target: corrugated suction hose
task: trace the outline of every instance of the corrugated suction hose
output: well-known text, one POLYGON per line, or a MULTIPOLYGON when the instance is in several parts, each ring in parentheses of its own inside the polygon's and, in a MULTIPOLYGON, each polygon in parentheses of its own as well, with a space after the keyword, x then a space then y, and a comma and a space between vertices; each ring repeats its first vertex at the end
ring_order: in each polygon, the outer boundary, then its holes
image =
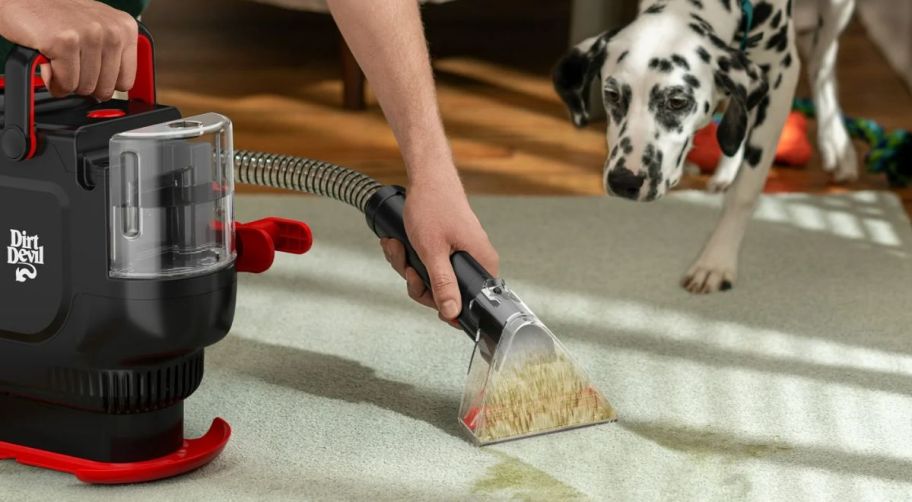
POLYGON ((305 192, 334 199, 349 204, 364 212, 368 201, 382 186, 379 182, 364 174, 328 162, 293 156, 243 150, 235 152, 234 159, 236 180, 241 183, 305 192))

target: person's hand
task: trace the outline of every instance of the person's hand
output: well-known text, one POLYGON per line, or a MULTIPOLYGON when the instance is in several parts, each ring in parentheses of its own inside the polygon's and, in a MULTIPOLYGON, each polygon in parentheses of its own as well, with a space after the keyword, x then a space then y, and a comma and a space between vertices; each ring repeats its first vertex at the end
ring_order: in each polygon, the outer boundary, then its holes
POLYGON ((460 183, 457 179, 449 183, 414 184, 409 188, 405 205, 405 228, 411 244, 428 270, 431 284, 430 290, 426 287, 415 270, 407 265, 404 247, 397 239, 381 239, 381 244, 387 259, 398 273, 406 279, 408 293, 411 298, 422 304, 438 310, 440 318, 452 324, 462 309, 460 292, 449 257, 456 251, 467 251, 492 275, 497 276, 499 272, 499 259, 480 223, 470 207, 460 183))
POLYGON ((131 15, 94 0, 0 0, 0 34, 11 42, 38 50, 50 60, 50 64, 41 64, 41 74, 52 96, 62 96, 74 93, 94 97, 103 101, 111 98, 115 90, 126 91, 131 89, 135 80, 138 24, 131 15))

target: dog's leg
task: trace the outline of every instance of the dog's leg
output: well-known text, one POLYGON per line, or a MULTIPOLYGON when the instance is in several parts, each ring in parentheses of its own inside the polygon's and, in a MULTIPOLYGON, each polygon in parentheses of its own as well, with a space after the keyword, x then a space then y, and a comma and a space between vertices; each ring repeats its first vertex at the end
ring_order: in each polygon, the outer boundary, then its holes
POLYGON ((744 152, 744 146, 743 142, 734 157, 730 157, 723 155, 714 173, 707 186, 708 191, 714 193, 718 193, 726 191, 734 181, 743 162, 744 152))
POLYGON ((765 114, 755 110, 755 116, 764 116, 763 122, 754 126, 743 149, 745 158, 732 185, 726 193, 724 207, 719 221, 698 258, 682 280, 682 287, 693 293, 709 293, 732 288, 737 278, 738 256, 747 225, 753 213, 757 201, 765 185, 768 173, 775 157, 777 143, 791 106, 799 71, 795 46, 791 45, 788 50, 795 61, 788 67, 781 66, 773 70, 771 77, 778 80, 778 72, 782 75, 781 85, 770 93, 768 103, 761 103, 758 108, 765 108, 765 114))
POLYGON ((819 25, 808 62, 808 73, 812 88, 813 100, 816 108, 818 143, 824 169, 832 174, 834 180, 838 182, 852 181, 858 178, 858 163, 855 149, 843 122, 841 109, 838 99, 836 68, 838 48, 838 38, 850 20, 854 9, 855 0, 818 0, 819 25))

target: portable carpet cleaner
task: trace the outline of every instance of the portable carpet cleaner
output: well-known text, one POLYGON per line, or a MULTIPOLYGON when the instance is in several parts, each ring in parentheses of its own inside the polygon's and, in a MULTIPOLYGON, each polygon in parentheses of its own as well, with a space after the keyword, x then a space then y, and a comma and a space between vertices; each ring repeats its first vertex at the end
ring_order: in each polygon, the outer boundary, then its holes
MULTIPOLYGON (((237 272, 263 272, 271 266, 276 251, 304 254, 312 244, 310 230, 304 223, 275 217, 243 225, 233 220, 234 175, 240 182, 307 192, 346 202, 364 212, 369 226, 378 236, 396 238, 405 244, 410 264, 428 284, 427 271, 408 242, 403 223, 405 191, 339 166, 303 158, 233 150, 231 122, 215 112, 182 119, 178 109, 155 102, 153 51, 150 34, 140 26, 137 81, 127 100, 96 101, 81 97, 51 98, 34 71, 46 59, 34 50, 16 47, 7 61, 4 82, 0 170, 0 239, 3 252, 0 262, 0 459, 71 473, 84 482, 112 484, 151 481, 185 473, 208 463, 222 451, 232 433, 229 424, 218 418, 201 439, 183 438, 183 401, 197 389, 203 376, 204 348, 221 340, 230 330, 235 308, 237 272)), ((557 338, 503 282, 487 273, 470 255, 461 251, 451 256, 464 306, 457 321, 476 344, 458 418, 480 445, 615 420, 615 412, 574 363, 557 338)))

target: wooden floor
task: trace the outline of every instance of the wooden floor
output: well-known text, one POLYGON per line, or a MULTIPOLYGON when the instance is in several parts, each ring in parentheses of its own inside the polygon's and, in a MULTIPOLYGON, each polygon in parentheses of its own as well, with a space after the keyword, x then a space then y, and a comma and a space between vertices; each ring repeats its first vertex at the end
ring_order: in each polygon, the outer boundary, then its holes
MULTIPOLYGON (((155 0, 144 18, 156 36, 160 101, 179 106, 185 115, 214 110, 230 116, 235 124, 235 147, 307 156, 341 163, 366 172, 386 183, 405 183, 404 171, 394 140, 374 99, 366 112, 351 112, 341 109, 337 37, 329 16, 284 11, 238 0, 206 0, 189 5, 172 0, 155 0)), ((442 113, 466 188, 472 193, 586 195, 601 193, 601 167, 605 156, 604 124, 594 124, 583 130, 574 130, 551 86, 548 71, 566 47, 568 2, 556 1, 527 10, 529 19, 516 20, 509 9, 528 4, 522 0, 502 0, 488 7, 487 0, 462 0, 426 10, 426 20, 438 83, 442 113)), ((839 63, 841 99, 846 113, 876 119, 888 127, 912 128, 912 96, 855 21, 842 39, 839 63)), ((804 169, 775 169, 766 188, 771 191, 837 192, 847 190, 888 188, 882 176, 865 174, 860 181, 845 187, 830 184, 817 159, 804 169)), ((912 215, 912 188, 898 191, 912 215)), ((702 187, 707 179, 690 176, 682 186, 702 187)))

